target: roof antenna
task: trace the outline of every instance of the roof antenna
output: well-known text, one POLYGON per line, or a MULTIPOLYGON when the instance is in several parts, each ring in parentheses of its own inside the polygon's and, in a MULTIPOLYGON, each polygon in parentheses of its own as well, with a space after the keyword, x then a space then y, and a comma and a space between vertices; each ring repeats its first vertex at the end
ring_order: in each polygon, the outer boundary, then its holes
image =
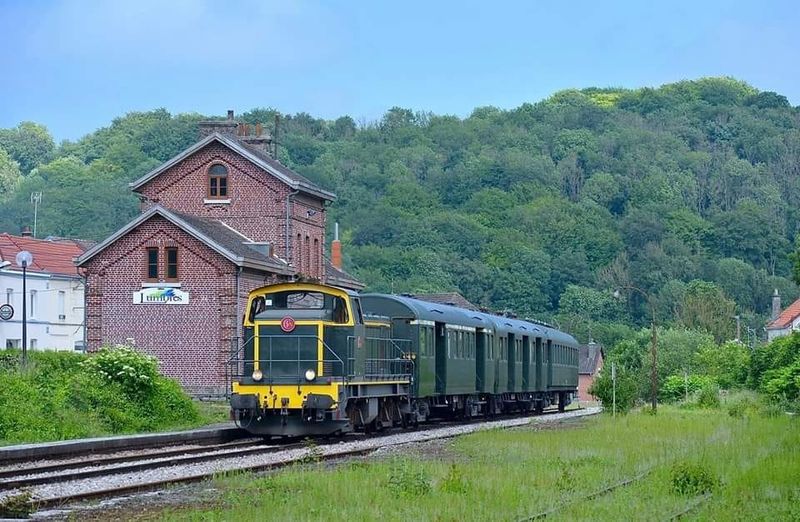
POLYGON ((37 234, 38 209, 42 199, 42 194, 41 190, 36 192, 32 192, 30 196, 30 200, 34 207, 34 218, 33 237, 35 238, 37 234))
POLYGON ((279 127, 280 115, 276 112, 274 120, 273 153, 273 158, 278 161, 278 149, 279 127))

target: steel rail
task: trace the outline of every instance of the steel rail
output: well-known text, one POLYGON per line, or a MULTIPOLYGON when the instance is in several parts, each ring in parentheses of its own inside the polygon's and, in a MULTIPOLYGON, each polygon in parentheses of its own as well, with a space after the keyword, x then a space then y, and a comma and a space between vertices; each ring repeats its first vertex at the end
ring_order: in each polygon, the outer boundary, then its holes
MULTIPOLYGON (((141 453, 128 455, 100 457, 89 460, 79 460, 75 457, 66 458, 61 461, 57 459, 38 459, 37 462, 54 462, 47 464, 43 464, 25 468, 21 467, 0 469, 0 489, 4 485, 3 479, 20 475, 31 475, 65 470, 124 463, 150 458, 155 459, 200 453, 204 453, 242 446, 249 446, 257 443, 261 440, 250 439, 246 441, 239 441, 227 443, 212 444, 181 449, 166 449, 162 451, 152 451, 152 448, 144 448, 141 453)), ((13 464, 19 465, 27 460, 21 459, 13 464)), ((119 450, 118 453, 137 450, 119 450)))

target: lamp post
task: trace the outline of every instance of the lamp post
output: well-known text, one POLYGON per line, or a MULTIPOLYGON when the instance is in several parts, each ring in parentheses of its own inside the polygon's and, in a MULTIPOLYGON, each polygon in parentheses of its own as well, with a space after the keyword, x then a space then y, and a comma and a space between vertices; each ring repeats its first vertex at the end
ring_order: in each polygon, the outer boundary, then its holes
MULTIPOLYGON (((651 380, 651 402, 653 413, 657 412, 658 375, 657 372, 657 329, 655 307, 648 293, 638 287, 627 285, 622 288, 640 293, 648 303, 650 307, 651 315, 651 355, 652 359, 651 380)), ((622 296, 619 290, 615 290, 613 296, 618 299, 622 296)))
POLYGON ((27 361, 27 298, 26 277, 27 267, 33 262, 33 257, 31 253, 27 251, 21 251, 17 254, 15 259, 17 266, 21 267, 23 276, 22 281, 22 365, 26 367, 27 361))

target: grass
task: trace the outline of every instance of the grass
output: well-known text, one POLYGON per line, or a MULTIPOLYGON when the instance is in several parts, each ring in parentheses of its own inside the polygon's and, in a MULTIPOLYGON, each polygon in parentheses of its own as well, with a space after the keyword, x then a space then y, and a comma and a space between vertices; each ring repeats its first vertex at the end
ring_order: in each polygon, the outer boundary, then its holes
POLYGON ((355 461, 332 467, 323 463, 295 467, 263 477, 237 474, 216 479, 221 497, 211 506, 158 512, 158 520, 316 520, 343 519, 368 520, 518 520, 556 508, 555 517, 564 520, 663 520, 688 506, 707 491, 713 495, 685 517, 691 520, 800 520, 800 421, 791 416, 765 416, 756 410, 732 416, 725 404, 717 410, 697 410, 661 407, 656 415, 634 413, 613 419, 607 414, 576 423, 574 429, 529 429, 479 432, 446 443, 444 448, 428 454, 410 451, 407 455, 369 461, 355 461), (644 478, 588 501, 582 497, 645 471, 644 478))

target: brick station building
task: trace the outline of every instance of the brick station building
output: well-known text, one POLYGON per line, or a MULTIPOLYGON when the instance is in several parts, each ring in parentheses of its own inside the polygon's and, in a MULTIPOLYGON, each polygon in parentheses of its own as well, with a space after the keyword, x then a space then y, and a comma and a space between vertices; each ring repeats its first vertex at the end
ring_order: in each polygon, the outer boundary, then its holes
POLYGON ((178 379, 187 391, 196 395, 218 395, 226 390, 226 361, 240 344, 241 322, 248 291, 268 283, 301 279, 323 282, 357 290, 363 286, 342 270, 338 240, 334 245, 334 264, 326 260, 324 253, 326 206, 336 197, 278 162, 270 155, 272 140, 258 125, 251 134, 250 126, 236 122, 230 110, 227 120, 200 123, 200 141, 129 185, 140 198, 142 214, 75 260, 86 278, 86 321, 88 350, 111 344, 129 344, 159 359, 162 373, 178 379))

